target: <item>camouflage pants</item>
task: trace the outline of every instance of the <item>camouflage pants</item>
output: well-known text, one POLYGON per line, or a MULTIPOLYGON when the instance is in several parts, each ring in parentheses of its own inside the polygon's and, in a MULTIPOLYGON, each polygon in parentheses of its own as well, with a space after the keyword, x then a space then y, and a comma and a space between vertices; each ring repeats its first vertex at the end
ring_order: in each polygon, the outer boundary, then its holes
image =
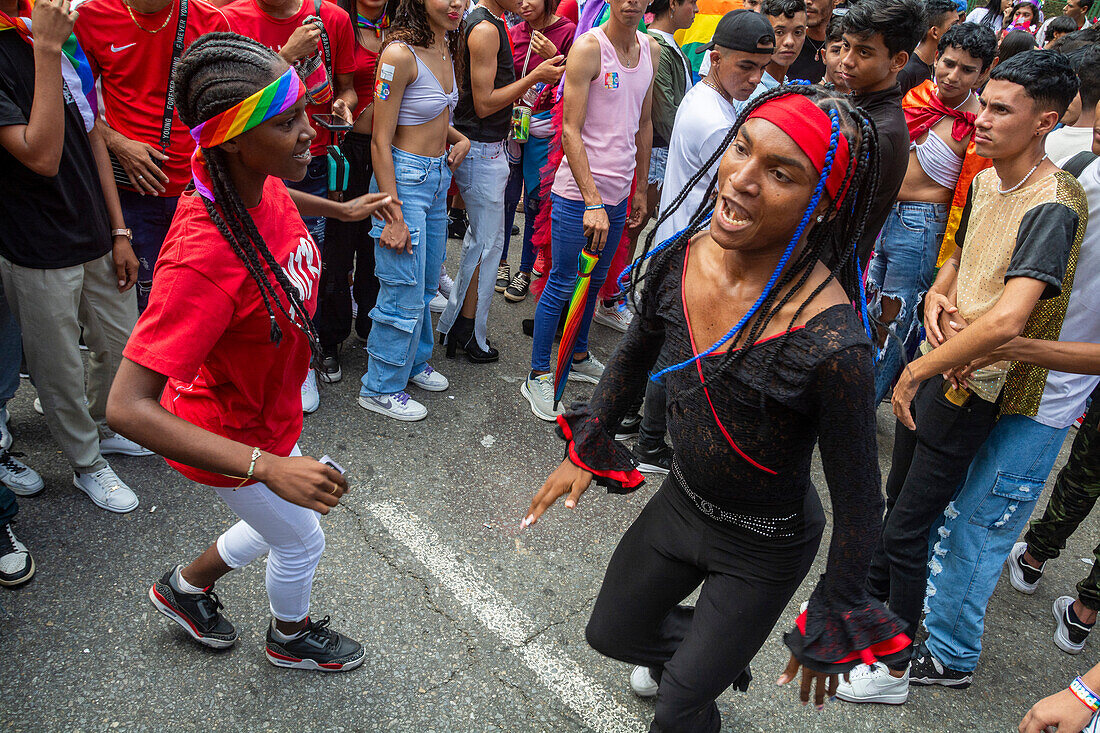
MULTIPOLYGON (((1068 538, 1089 514, 1100 495, 1100 386, 1091 394, 1092 403, 1072 445, 1070 458, 1058 477, 1042 517, 1032 523, 1025 537, 1029 552, 1035 560, 1042 562, 1058 557, 1068 538)), ((1076 589, 1081 603, 1092 610, 1100 610, 1100 544, 1094 550, 1094 564, 1089 576, 1077 584, 1076 589)))

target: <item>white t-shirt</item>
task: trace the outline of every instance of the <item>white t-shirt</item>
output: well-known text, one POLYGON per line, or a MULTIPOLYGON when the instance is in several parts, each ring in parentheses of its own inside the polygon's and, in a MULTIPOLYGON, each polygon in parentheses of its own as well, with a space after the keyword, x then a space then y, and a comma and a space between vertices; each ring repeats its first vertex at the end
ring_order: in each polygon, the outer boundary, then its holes
POLYGON ((1078 153, 1091 150, 1093 135, 1093 126, 1084 127, 1075 127, 1065 126, 1049 133, 1045 141, 1045 153, 1053 161, 1065 160, 1078 153))
MULTIPOLYGON (((659 210, 665 210, 681 192, 692 177, 714 153, 735 122, 744 102, 729 103, 708 84, 698 83, 688 91, 677 111, 670 140, 669 151, 659 210)), ((716 161, 714 166, 699 180, 671 217, 658 227, 656 239, 659 244, 688 225, 693 214, 705 196, 718 164, 716 161)))
MULTIPOLYGON (((1059 337, 1061 341, 1100 343, 1100 227, 1088 226, 1080 247, 1073 285, 1059 337)), ((1100 376, 1072 374, 1050 370, 1035 419, 1039 423, 1058 429, 1068 427, 1084 412, 1086 400, 1100 381, 1100 376)), ((1100 158, 1090 164, 1078 177, 1088 200, 1090 222, 1100 221, 1100 158)), ((1060 160, 1058 164, 1063 165, 1068 161, 1060 160)))
MULTIPOLYGON (((1036 34, 1036 41, 1041 49, 1046 44, 1046 34, 1048 30, 1048 27, 1053 19, 1060 16, 1055 15, 1045 21, 1036 34)), ((1082 30, 1089 27, 1092 23, 1086 18, 1085 24, 1078 30, 1082 30)))
MULTIPOLYGON (((984 24, 980 22, 990 13, 987 8, 982 7, 975 9, 968 13, 965 22, 979 24, 984 24)), ((995 32, 998 33, 1002 30, 1004 25, 1003 16, 999 15, 993 19, 989 27, 995 32)))

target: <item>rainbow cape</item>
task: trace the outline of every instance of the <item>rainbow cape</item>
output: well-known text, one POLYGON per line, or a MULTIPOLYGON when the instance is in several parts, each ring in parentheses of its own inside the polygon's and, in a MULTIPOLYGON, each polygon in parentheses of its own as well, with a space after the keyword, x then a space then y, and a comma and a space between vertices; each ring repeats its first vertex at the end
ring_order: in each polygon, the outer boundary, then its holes
MULTIPOLYGON (((91 131, 98 113, 98 103, 94 77, 87 57, 77 41, 75 34, 71 34, 62 46, 62 71, 63 81, 71 93, 79 109, 87 131, 91 131)), ((14 30, 29 44, 33 45, 33 37, 30 17, 11 17, 0 11, 0 32, 14 30)))

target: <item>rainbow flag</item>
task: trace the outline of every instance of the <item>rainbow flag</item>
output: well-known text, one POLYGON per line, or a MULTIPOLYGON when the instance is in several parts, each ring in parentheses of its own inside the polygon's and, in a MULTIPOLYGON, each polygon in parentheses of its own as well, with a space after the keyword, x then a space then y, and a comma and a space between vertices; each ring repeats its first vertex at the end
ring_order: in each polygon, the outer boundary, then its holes
POLYGON ((681 47, 692 66, 693 72, 698 74, 703 52, 698 48, 711 41, 718 22, 724 15, 730 11, 743 8, 742 0, 698 0, 698 12, 691 27, 685 30, 677 31, 674 35, 675 40, 681 47))
MULTIPOLYGON (((79 109, 87 131, 91 131, 98 112, 98 103, 94 77, 88 60, 77 40, 75 34, 71 34, 62 46, 62 71, 63 81, 72 94, 79 109)), ((31 28, 31 19, 26 17, 11 17, 0 11, 0 31, 16 30, 26 42, 33 45, 33 36, 31 28)))

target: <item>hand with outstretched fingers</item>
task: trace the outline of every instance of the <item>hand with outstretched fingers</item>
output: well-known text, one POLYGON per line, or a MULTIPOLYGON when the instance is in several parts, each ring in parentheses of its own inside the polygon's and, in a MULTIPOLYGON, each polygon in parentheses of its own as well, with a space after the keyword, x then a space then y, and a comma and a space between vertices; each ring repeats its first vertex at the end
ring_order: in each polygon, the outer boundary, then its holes
POLYGON ((829 674, 814 671, 802 665, 795 656, 791 655, 787 666, 777 680, 776 684, 781 686, 787 684, 796 678, 800 667, 802 672, 799 696, 802 705, 809 704, 811 687, 814 693, 813 698, 816 710, 823 710, 826 697, 833 698, 837 690, 839 679, 837 674, 829 674))

